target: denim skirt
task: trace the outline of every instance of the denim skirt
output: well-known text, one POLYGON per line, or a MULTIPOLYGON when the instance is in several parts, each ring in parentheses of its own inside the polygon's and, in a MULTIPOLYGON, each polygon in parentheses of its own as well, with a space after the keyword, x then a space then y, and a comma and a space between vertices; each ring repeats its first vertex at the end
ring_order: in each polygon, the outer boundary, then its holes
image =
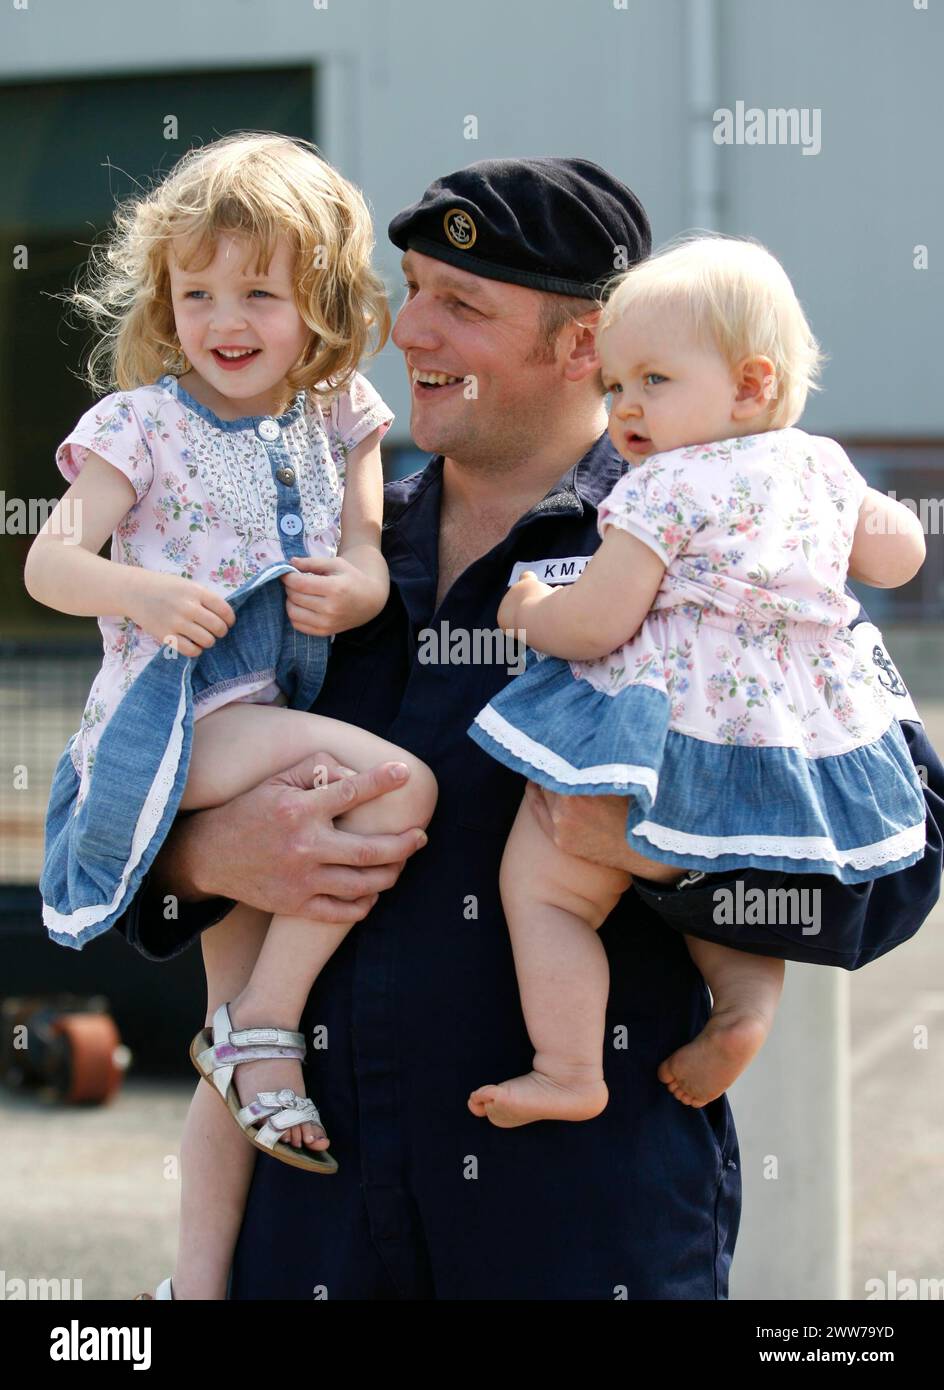
POLYGON ((568 661, 527 650, 525 670, 494 696, 468 729, 470 737, 495 759, 547 789, 565 795, 629 796, 625 838, 631 849, 654 861, 710 874, 749 867, 792 874, 826 874, 844 883, 862 882, 897 872, 923 858, 926 842, 925 797, 899 723, 891 712, 887 729, 879 739, 836 755, 808 758, 799 748, 712 742, 671 729, 671 701, 664 692, 640 682, 611 695, 574 676, 568 661))
POLYGON ((40 882, 43 921, 53 941, 78 949, 110 928, 126 910, 171 828, 186 784, 192 747, 194 703, 218 698, 229 687, 236 692, 248 676, 271 672, 291 708, 309 710, 323 684, 331 639, 298 633, 287 618, 282 574, 298 573, 290 563, 278 562, 268 566, 225 597, 236 614, 236 623, 214 645, 192 659, 163 646, 139 674, 109 719, 98 744, 87 795, 77 808, 79 778, 71 759, 72 737, 55 768, 45 824, 44 862, 40 882))

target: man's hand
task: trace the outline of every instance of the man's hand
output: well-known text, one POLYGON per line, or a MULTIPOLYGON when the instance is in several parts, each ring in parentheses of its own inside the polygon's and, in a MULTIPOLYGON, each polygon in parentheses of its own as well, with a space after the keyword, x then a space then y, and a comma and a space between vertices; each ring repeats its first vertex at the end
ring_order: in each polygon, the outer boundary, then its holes
POLYGON ((556 794, 529 780, 524 791, 533 813, 544 831, 557 847, 577 857, 612 868, 629 869, 634 859, 625 838, 629 798, 612 795, 568 796, 556 794))
POLYGON ((286 613, 293 627, 304 635, 329 636, 360 626, 380 611, 386 601, 388 587, 340 555, 332 557, 293 557, 291 562, 296 568, 296 573, 283 575, 282 580, 286 593, 286 613))
POLYGON ((341 925, 362 921, 381 893, 397 880, 407 857, 427 842, 420 827, 397 834, 361 835, 335 827, 332 819, 405 783, 407 773, 395 774, 396 763, 383 763, 361 774, 352 774, 327 752, 317 752, 223 805, 178 819, 173 830, 174 846, 155 878, 168 892, 190 883, 198 895, 230 897, 265 911, 341 925), (328 769, 328 785, 312 788, 313 767, 320 764, 328 769))

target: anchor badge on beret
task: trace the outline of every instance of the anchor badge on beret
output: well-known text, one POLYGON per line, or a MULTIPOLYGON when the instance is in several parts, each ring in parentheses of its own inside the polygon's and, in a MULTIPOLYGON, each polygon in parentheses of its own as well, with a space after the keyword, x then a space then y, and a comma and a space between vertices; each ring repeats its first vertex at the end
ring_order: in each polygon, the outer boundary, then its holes
POLYGON ((881 646, 877 645, 873 649, 872 657, 874 665, 879 668, 878 680, 883 687, 895 696, 906 697, 908 693, 896 669, 881 646), (889 678, 883 680, 883 674, 889 678))
POLYGON ((446 213, 443 224, 446 235, 451 244, 460 249, 469 249, 476 241, 477 231, 471 216, 462 209, 455 208, 446 213))

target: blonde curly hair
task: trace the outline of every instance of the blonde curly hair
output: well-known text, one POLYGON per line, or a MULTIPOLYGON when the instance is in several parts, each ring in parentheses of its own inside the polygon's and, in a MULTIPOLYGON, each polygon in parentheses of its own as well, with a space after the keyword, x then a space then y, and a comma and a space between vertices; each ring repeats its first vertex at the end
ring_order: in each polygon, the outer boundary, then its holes
POLYGON ((257 269, 267 271, 280 236, 286 236, 295 255, 295 304, 312 334, 304 353, 285 377, 291 400, 302 389, 327 401, 346 388, 365 353, 376 355, 386 343, 392 323, 384 284, 369 263, 374 244, 371 216, 361 192, 338 172, 309 141, 274 133, 239 131, 185 153, 165 178, 118 204, 106 238, 94 246, 76 288, 60 296, 93 324, 97 334, 82 378, 97 392, 134 389, 173 369, 190 368, 177 336, 166 253, 177 236, 194 237, 184 269, 199 271, 212 263, 220 233, 245 234, 257 252, 257 269))
POLYGON ((789 427, 802 415, 809 392, 821 389, 817 380, 825 359, 782 264, 755 238, 701 232, 680 234, 645 260, 611 278, 604 290, 606 298, 597 328, 597 342, 620 317, 634 308, 683 307, 689 314, 694 331, 701 340, 716 347, 733 370, 741 359, 763 354, 772 360, 777 382, 766 428, 773 430, 789 427))

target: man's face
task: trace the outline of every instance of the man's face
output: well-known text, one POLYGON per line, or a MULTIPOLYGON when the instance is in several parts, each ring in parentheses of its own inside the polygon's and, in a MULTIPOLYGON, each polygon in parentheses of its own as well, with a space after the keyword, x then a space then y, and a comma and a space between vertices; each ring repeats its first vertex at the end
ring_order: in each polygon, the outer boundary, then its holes
POLYGON ((547 398, 556 380, 554 364, 528 361, 536 346, 541 299, 541 292, 478 276, 410 249, 401 260, 407 293, 394 324, 392 339, 404 354, 411 387, 411 434, 419 449, 471 463, 494 458, 527 457, 548 420, 547 398))

